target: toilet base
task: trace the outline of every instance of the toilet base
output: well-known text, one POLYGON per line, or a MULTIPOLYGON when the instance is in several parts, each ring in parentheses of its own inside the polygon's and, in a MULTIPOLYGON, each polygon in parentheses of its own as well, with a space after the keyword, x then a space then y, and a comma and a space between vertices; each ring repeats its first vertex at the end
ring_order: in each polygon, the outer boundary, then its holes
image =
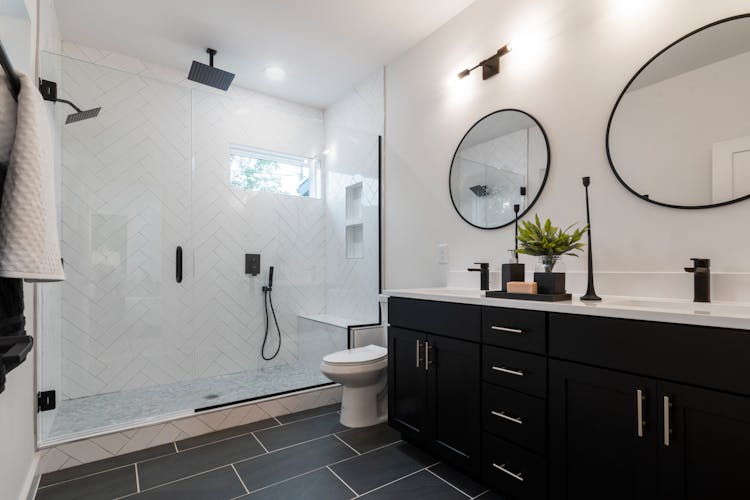
POLYGON ((348 387, 344 386, 343 389, 340 423, 349 428, 367 427, 379 424, 387 421, 387 412, 385 408, 387 401, 381 387, 348 387))

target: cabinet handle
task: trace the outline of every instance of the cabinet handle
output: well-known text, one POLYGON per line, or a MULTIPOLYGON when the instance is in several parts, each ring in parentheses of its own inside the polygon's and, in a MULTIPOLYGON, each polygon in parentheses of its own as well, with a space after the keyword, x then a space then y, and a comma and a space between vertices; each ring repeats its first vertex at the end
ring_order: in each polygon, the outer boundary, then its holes
POLYGON ((183 265, 182 259, 183 255, 183 251, 181 246, 176 246, 176 268, 175 270, 176 274, 175 278, 177 283, 182 283, 183 265))
POLYGON ((491 414, 497 417, 502 418, 517 424, 523 424, 523 420, 520 418, 515 418, 505 414, 506 413, 502 412, 491 411, 491 414))
POLYGON ((512 472, 506 468, 506 464, 498 465, 492 462, 492 466, 501 471, 507 474, 517 480, 523 483, 524 479, 522 476, 522 473, 517 473, 517 474, 512 472))
POLYGON ((429 358, 429 353, 432 348, 427 340, 424 344, 425 360, 425 371, 429 371, 429 367, 432 362, 429 358))
POLYGON ((500 326, 496 326, 492 325, 491 328, 492 330, 511 333, 522 334, 524 330, 520 329, 512 328, 500 326))
POLYGON ((421 361, 420 354, 420 341, 418 338, 416 341, 416 368, 419 368, 420 366, 420 359, 421 361))
POLYGON ((508 368, 502 367, 492 366, 493 370, 513 375, 518 376, 524 376, 525 373, 522 371, 513 370, 508 368))
POLYGON ((664 446, 666 447, 670 446, 670 439, 672 431, 670 425, 670 410, 672 405, 669 396, 664 396, 663 399, 664 426, 664 446))
POLYGON ((642 389, 637 389, 636 393, 637 419, 637 437, 643 437, 643 404, 644 398, 642 389))

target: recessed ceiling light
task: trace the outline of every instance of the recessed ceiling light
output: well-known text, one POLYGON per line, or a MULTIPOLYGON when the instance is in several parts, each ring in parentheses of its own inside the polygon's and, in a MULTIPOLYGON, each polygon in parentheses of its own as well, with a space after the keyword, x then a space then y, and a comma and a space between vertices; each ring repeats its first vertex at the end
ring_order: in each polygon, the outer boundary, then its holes
POLYGON ((273 66, 265 68, 265 74, 268 79, 272 81, 280 81, 284 79, 285 75, 285 71, 281 68, 277 66, 273 66))

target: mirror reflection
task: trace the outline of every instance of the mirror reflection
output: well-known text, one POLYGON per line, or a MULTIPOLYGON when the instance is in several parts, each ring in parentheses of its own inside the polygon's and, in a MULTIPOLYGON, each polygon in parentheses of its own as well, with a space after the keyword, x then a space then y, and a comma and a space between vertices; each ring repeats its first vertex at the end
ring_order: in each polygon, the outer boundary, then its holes
POLYGON ((607 137, 607 145, 612 167, 619 178, 632 192, 654 203, 683 208, 708 207, 733 202, 750 195, 750 66, 750 17, 745 16, 719 22, 682 39, 660 53, 633 78, 624 91, 612 114, 607 137))
POLYGON ((450 190, 453 203, 460 216, 471 225, 485 229, 499 228, 512 223, 515 217, 514 204, 520 205, 520 216, 533 205, 545 183, 549 164, 549 149, 546 135, 538 122, 527 113, 517 110, 501 110, 482 118, 465 134, 454 155, 450 176, 450 190))

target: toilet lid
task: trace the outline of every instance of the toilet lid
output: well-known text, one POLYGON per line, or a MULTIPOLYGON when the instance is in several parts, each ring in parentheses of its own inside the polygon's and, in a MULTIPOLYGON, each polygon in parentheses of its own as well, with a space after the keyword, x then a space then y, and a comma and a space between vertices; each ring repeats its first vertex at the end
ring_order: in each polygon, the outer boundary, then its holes
POLYGON ((326 355, 323 359, 324 363, 335 364, 361 364, 379 360, 387 356, 387 349, 379 346, 369 345, 368 346, 339 351, 326 355))

